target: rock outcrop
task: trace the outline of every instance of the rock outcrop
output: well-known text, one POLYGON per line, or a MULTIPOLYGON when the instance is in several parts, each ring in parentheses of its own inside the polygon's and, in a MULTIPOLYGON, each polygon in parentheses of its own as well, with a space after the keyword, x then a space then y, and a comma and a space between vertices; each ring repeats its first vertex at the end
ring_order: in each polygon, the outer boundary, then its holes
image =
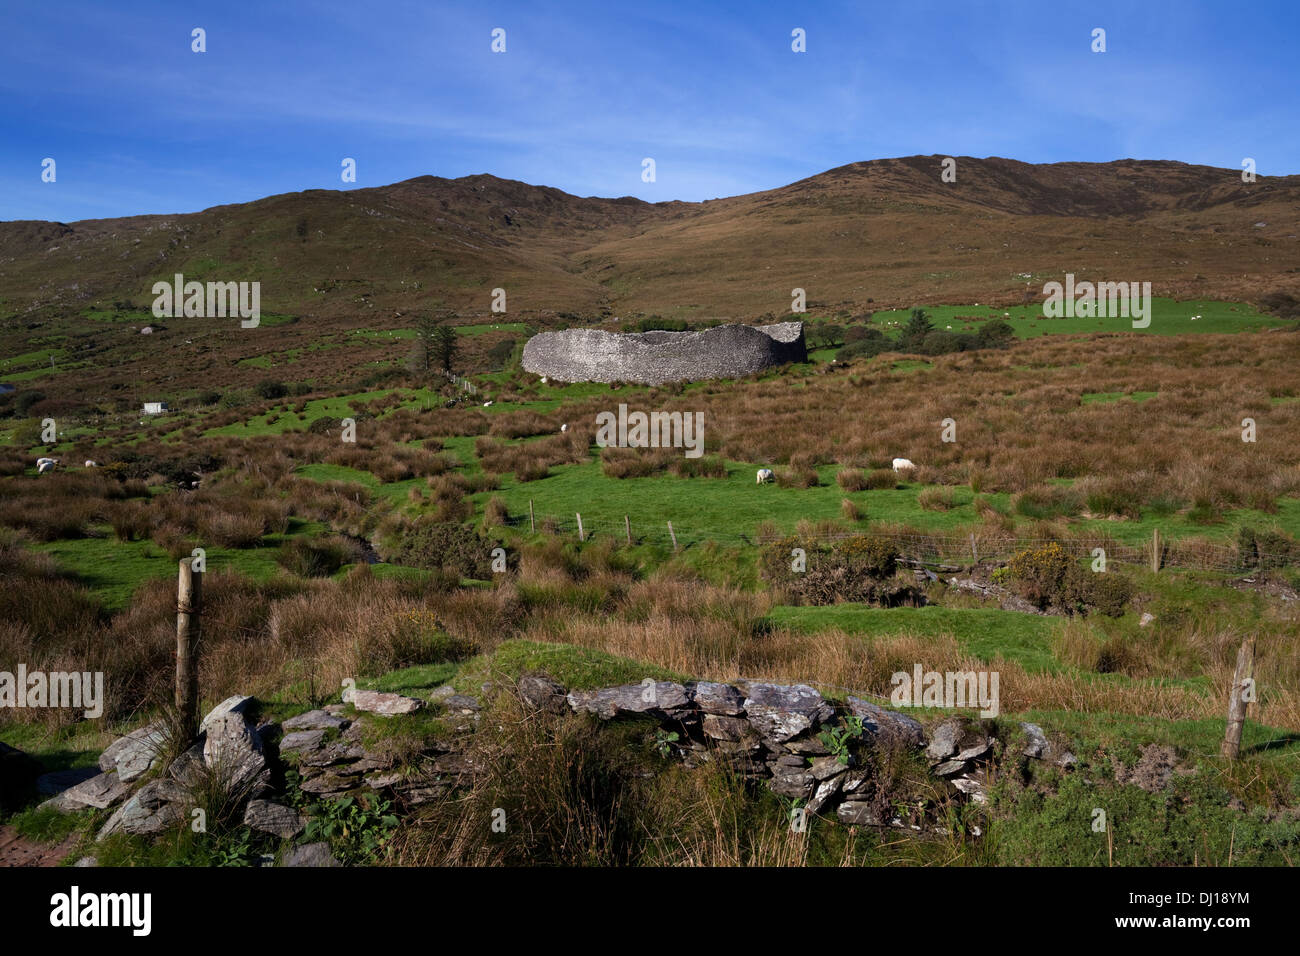
POLYGON ((594 329, 573 329, 541 333, 528 340, 523 353, 523 368, 557 382, 626 382, 655 385, 676 381, 738 377, 758 372, 775 365, 808 360, 802 322, 786 322, 765 326, 725 325, 694 332, 657 331, 621 334, 594 329))

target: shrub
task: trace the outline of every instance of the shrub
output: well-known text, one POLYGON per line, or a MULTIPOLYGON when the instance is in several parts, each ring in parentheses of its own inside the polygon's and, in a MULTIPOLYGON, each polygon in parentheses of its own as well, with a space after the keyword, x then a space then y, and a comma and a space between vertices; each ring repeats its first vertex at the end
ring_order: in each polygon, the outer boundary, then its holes
POLYGON ((463 577, 485 580, 491 578, 490 557, 491 546, 470 527, 457 522, 441 521, 426 517, 413 522, 399 521, 388 536, 387 559, 395 563, 424 568, 446 568, 463 577))
POLYGON ((13 406, 15 413, 18 417, 25 417, 32 406, 46 398, 45 393, 38 391, 25 391, 17 394, 13 401, 13 406))
POLYGON ((601 449, 601 463, 602 473, 607 477, 620 479, 644 477, 661 472, 667 468, 674 456, 670 450, 661 449, 620 448, 611 446, 601 449))
POLYGON ((1132 582, 1126 577, 1115 572, 1095 573, 1080 571, 1081 577, 1087 584, 1081 597, 1084 603, 1097 612, 1112 617, 1118 617, 1123 614, 1133 593, 1132 582))
POLYGON ((925 510, 940 511, 946 511, 952 509, 956 503, 954 490, 949 487, 930 487, 922 490, 918 495, 917 501, 920 507, 925 510))
POLYGON ((276 400, 285 397, 289 393, 288 389, 283 383, 273 380, 267 379, 258 383, 254 387, 255 394, 264 399, 269 400, 276 400))
POLYGON ((900 484, 900 476, 891 469, 877 469, 872 471, 865 476, 865 485, 867 489, 875 490, 894 489, 900 484))
POLYGON ((882 538, 863 535, 859 535, 839 543, 833 550, 837 555, 842 557, 853 571, 881 580, 893 575, 897 567, 898 551, 892 542, 882 538))
POLYGON ((545 461, 529 460, 516 468, 515 473, 517 480, 521 482, 527 482, 546 478, 550 475, 549 467, 545 461))
POLYGON ((1044 485, 1031 488, 1015 496, 1012 503, 1013 509, 1023 516, 1039 520, 1045 520, 1055 517, 1073 517, 1081 511, 1082 503, 1079 493, 1070 488, 1061 486, 1044 485))
POLYGON ((506 524, 508 517, 508 511, 505 501, 495 494, 486 504, 484 508, 484 518, 483 522, 485 526, 500 526, 506 524))
POLYGON ((328 577, 334 574, 345 564, 356 560, 356 547, 340 536, 309 538, 297 537, 287 540, 280 546, 276 558, 278 565, 302 577, 328 577))
POLYGON ((727 478, 727 471, 725 463, 721 457, 713 455, 696 458, 674 458, 669 469, 673 474, 679 477, 694 478, 700 477, 709 478, 727 478))
POLYGON ((1259 531, 1244 525, 1238 532, 1238 549, 1242 565, 1248 568, 1273 569, 1284 567, 1295 562, 1300 556, 1300 544, 1290 537, 1278 531, 1265 530, 1259 531))
POLYGON ((836 475, 837 484, 845 491, 854 492, 865 490, 867 486, 866 476, 860 469, 843 468, 836 475))
POLYGON ((1015 591, 1041 608, 1064 603, 1066 598, 1067 577, 1073 564, 1071 558, 1059 544, 1053 542, 1042 547, 1024 550, 1014 555, 1007 564, 1008 577, 1015 591))
POLYGON ((893 577, 897 567, 897 551, 889 540, 860 534, 830 547, 806 547, 806 570, 796 573, 791 567, 791 552, 799 546, 798 539, 789 537, 776 541, 762 551, 762 573, 765 580, 784 587, 797 603, 823 605, 847 601, 886 606, 918 603, 916 588, 910 583, 899 584, 893 577))
POLYGON ((792 467, 777 470, 776 477, 778 485, 787 488, 799 488, 804 489, 818 486, 819 480, 816 471, 810 467, 798 468, 792 467))

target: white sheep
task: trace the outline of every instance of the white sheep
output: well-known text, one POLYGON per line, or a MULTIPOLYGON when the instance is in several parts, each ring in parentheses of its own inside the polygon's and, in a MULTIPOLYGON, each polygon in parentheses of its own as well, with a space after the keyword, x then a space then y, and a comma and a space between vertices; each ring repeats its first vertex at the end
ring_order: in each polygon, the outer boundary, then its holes
POLYGON ((55 467, 59 464, 59 460, 42 456, 37 462, 38 475, 53 471, 55 467))
POLYGON ((483 402, 483 407, 489 407, 493 406, 494 402, 492 401, 488 401, 484 403, 483 402))
POLYGON ((764 468, 757 470, 756 479, 756 483, 759 484, 772 482, 775 478, 774 473, 771 469, 764 468))
POLYGON ((893 471, 900 472, 904 470, 915 469, 915 464, 907 458, 894 458, 892 464, 893 471))
POLYGON ((567 432, 568 427, 569 427, 567 423, 561 425, 560 430, 561 433, 567 432))
POLYGON ((99 467, 95 461, 89 460, 84 461, 84 467, 88 468, 92 468, 99 467))

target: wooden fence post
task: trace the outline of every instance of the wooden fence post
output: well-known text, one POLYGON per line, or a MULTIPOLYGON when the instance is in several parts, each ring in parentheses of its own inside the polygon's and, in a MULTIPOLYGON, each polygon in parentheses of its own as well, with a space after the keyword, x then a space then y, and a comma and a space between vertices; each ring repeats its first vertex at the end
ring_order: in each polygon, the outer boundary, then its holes
POLYGON ((1230 694, 1228 714, 1225 735, 1221 749, 1221 755, 1231 760, 1236 760, 1239 755, 1241 739, 1248 701, 1243 694, 1248 679, 1253 675, 1255 637, 1246 638, 1239 650, 1230 694))
POLYGON ((535 520, 533 500, 530 498, 529 504, 530 526, 530 532, 535 534, 535 520))
POLYGON ((630 528, 630 517, 625 514, 625 525, 627 545, 631 546, 632 542, 632 538, 630 528))
POLYGON ((1151 569, 1153 573, 1158 573, 1161 566, 1161 546, 1160 533, 1158 528, 1153 530, 1151 562, 1151 569))
POLYGON ((177 649, 175 701, 185 733, 192 739, 198 734, 198 679, 197 656, 201 627, 202 589, 202 572, 193 570, 193 558, 184 558, 179 563, 177 610, 177 649))
POLYGON ((975 535, 972 531, 970 535, 970 541, 972 557, 974 563, 978 563, 978 555, 975 535))
POLYGON ((580 542, 585 541, 585 536, 580 513, 575 513, 577 520, 579 538, 580 542))
POLYGON ((667 525, 673 545, 674 552, 678 551, 678 546, 677 542, 671 521, 667 521, 667 525))

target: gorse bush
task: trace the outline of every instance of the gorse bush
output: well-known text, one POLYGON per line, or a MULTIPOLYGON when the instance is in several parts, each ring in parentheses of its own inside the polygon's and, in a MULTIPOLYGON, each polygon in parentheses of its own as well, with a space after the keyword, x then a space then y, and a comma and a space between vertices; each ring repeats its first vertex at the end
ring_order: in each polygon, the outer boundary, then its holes
POLYGON ((1132 583, 1115 571, 1093 572, 1084 568, 1068 554, 1060 544, 1053 542, 1041 547, 1024 550, 1015 554, 1000 572, 995 572, 995 581, 1007 582, 1012 590, 1042 609, 1056 609, 1068 614, 1085 612, 1090 609, 1109 616, 1121 616, 1132 596, 1132 583))
POLYGON ((479 535, 473 527, 455 522, 439 521, 431 517, 423 517, 413 521, 402 519, 390 524, 386 537, 386 557, 389 561, 414 567, 447 569, 463 577, 486 580, 491 578, 491 545, 479 535))

